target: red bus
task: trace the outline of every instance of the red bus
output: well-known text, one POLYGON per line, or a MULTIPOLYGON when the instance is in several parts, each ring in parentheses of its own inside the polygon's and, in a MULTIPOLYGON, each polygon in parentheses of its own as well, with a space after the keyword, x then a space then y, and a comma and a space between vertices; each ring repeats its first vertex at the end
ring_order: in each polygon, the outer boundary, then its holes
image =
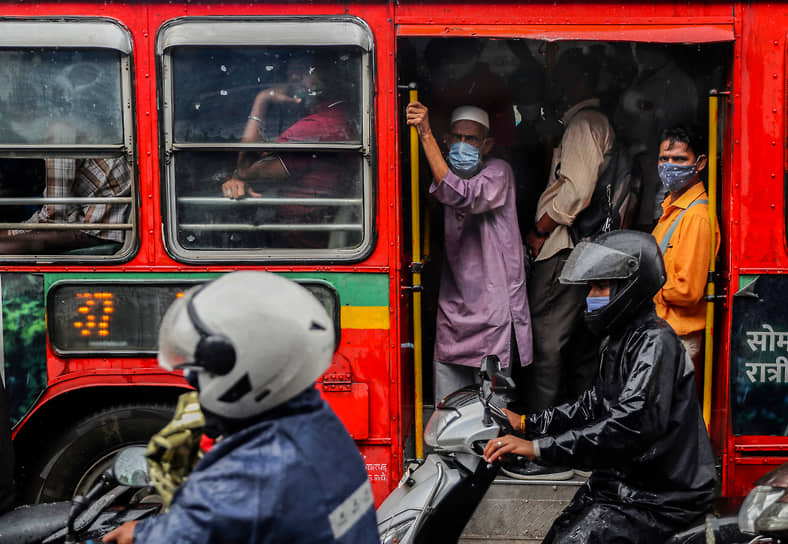
POLYGON ((267 269, 304 282, 325 303, 341 330, 338 355, 317 386, 345 423, 364 456, 378 503, 397 482, 406 458, 420 455, 421 400, 430 401, 430 364, 442 236, 438 212, 423 197, 425 178, 411 186, 411 174, 425 171, 412 161, 403 112, 411 88, 437 112, 446 94, 460 85, 478 85, 478 98, 498 107, 498 153, 512 163, 517 174, 521 229, 528 228, 560 127, 551 121, 550 74, 559 54, 577 48, 600 68, 599 99, 639 169, 641 184, 635 228, 648 229, 655 221, 656 137, 661 126, 682 123, 713 130, 711 183, 717 187, 716 209, 723 238, 715 272, 713 360, 706 405, 725 497, 742 497, 759 474, 786 460, 788 417, 788 320, 781 295, 788 266, 786 227, 786 57, 788 12, 775 5, 741 2, 575 3, 386 1, 348 2, 17 2, 0 5, 0 225, 18 244, 1 245, 3 376, 11 404, 18 483, 23 500, 55 500, 85 489, 123 444, 142 443, 167 420, 173 400, 188 387, 181 378, 158 369, 155 358, 157 322, 174 295, 188 286, 234 269, 267 269), (255 138, 244 137, 256 95, 283 89, 296 71, 309 71, 317 57, 325 64, 323 88, 269 108, 255 138), (239 173, 245 156, 279 172, 262 190, 240 201, 224 197, 222 186, 239 173), (323 132, 288 131, 318 103, 341 112, 342 131, 326 129, 331 115, 311 119, 323 132), (88 183, 97 176, 111 180, 111 192, 54 191, 66 178, 88 183))

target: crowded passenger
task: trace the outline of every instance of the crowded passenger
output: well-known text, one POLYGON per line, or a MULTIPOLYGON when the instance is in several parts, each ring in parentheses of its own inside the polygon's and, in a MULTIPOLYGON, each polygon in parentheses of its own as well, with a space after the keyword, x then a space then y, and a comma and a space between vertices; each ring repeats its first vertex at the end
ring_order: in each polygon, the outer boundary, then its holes
MULTIPOLYGON (((548 408, 584 390, 590 385, 596 370, 596 362, 592 355, 595 350, 595 342, 582 321, 582 311, 588 289, 586 285, 562 284, 557 280, 575 242, 570 229, 577 216, 588 207, 599 175, 613 146, 614 132, 594 93, 596 88, 597 66, 577 48, 565 52, 559 57, 553 76, 555 98, 562 103, 564 131, 559 145, 554 149, 549 181, 538 202, 534 228, 527 234, 526 243, 534 262, 528 284, 534 343, 534 364, 521 374, 514 374, 522 407, 528 411, 548 408)), ((515 468, 525 478, 544 476, 570 478, 573 472, 562 467, 548 467, 535 464, 515 468)))
POLYGON ((457 108, 451 113, 447 163, 431 129, 428 108, 417 101, 407 105, 407 125, 415 126, 433 178, 429 191, 444 206, 444 262, 440 284, 434 355, 435 395, 436 403, 450 393, 477 380, 480 361, 484 355, 498 354, 503 367, 529 365, 532 359, 531 325, 525 281, 524 254, 517 218, 514 175, 508 163, 488 155, 494 145, 489 114, 479 107, 466 105, 457 108))
POLYGON ((459 106, 472 104, 485 110, 490 118, 490 125, 496 129, 493 155, 509 160, 516 144, 515 119, 511 96, 506 81, 492 71, 488 63, 482 61, 483 48, 480 41, 460 38, 435 38, 430 40, 425 49, 425 60, 431 76, 431 84, 426 90, 426 95, 433 105, 431 111, 433 129, 438 137, 438 145, 442 146, 450 128, 451 113, 459 106))
POLYGON ((645 44, 632 44, 630 48, 632 59, 637 69, 632 81, 621 94, 615 116, 618 132, 629 144, 631 153, 634 158, 643 181, 639 201, 639 208, 632 223, 640 230, 651 231, 662 214, 661 204, 667 195, 667 191, 659 179, 656 162, 660 143, 659 137, 662 131, 675 126, 692 124, 696 118, 699 106, 698 87, 694 80, 665 49, 645 44))
MULTIPOLYGON (((336 55, 312 51, 288 60, 286 83, 264 88, 255 96, 242 137, 242 142, 252 143, 266 141, 272 130, 269 124, 269 110, 273 105, 305 112, 303 116, 283 132, 274 136, 275 142, 346 142, 359 140, 359 129, 346 79, 338 75, 336 55)), ((244 151, 239 154, 237 168, 231 177, 222 184, 222 193, 226 198, 237 199, 248 197, 274 196, 292 198, 316 198, 343 197, 352 191, 352 183, 340 158, 327 153, 269 152, 244 151)), ((299 205, 285 205, 277 208, 277 223, 293 225, 325 223, 328 208, 299 205)), ((328 247, 328 233, 292 230, 282 236, 277 245, 284 247, 309 248, 328 247)))
MULTIPOLYGON (((516 131, 516 139, 515 150, 510 161, 515 172, 517 191, 518 215, 522 239, 525 239, 534 226, 537 203, 545 187, 548 176, 548 167, 545 151, 554 135, 552 129, 559 125, 546 119, 548 106, 545 94, 545 78, 544 69, 534 57, 524 41, 513 40, 508 43, 516 59, 516 68, 507 79, 514 107, 519 115, 516 131)), ((528 257, 525 261, 530 264, 528 257)))
MULTIPOLYGON (((125 156, 110 158, 45 158, 46 183, 43 197, 48 198, 85 198, 86 202, 47 203, 22 222, 30 224, 85 224, 85 230, 63 229, 13 229, 0 236, 0 254, 20 254, 59 253, 99 246, 106 246, 104 253, 115 253, 125 240, 125 232, 119 229, 113 230, 90 228, 91 225, 104 225, 126 223, 130 212, 130 202, 109 203, 105 202, 91 202, 86 199, 97 198, 128 197, 131 193, 131 173, 125 156)), ((50 126, 50 137, 55 142, 73 142, 79 139, 75 129, 63 122, 50 126)))
MULTIPOLYGON (((712 234, 707 194, 700 175, 708 162, 697 136, 689 128, 675 127, 661 132, 658 162, 658 174, 668 194, 662 205, 663 213, 653 232, 663 254, 667 273, 667 281, 655 297, 657 314, 671 325, 681 340, 695 367, 699 391, 702 391, 702 362, 706 313, 705 289, 707 284, 711 253, 712 234)), ((719 247, 719 228, 715 229, 715 257, 719 247)))
POLYGON ((580 242, 571 253, 559 277, 563 283, 590 286, 584 317, 589 327, 603 342, 596 358, 600 367, 593 386, 574 401, 531 413, 525 419, 509 411, 510 422, 516 432, 489 441, 483 453, 489 463, 508 455, 547 463, 593 469, 593 473, 553 524, 544 543, 632 542, 662 544, 673 533, 688 526, 710 509, 715 485, 714 457, 696 395, 694 373, 681 342, 671 327, 656 315, 653 298, 665 282, 665 267, 658 247, 651 234, 621 230, 601 235, 592 242, 580 242))

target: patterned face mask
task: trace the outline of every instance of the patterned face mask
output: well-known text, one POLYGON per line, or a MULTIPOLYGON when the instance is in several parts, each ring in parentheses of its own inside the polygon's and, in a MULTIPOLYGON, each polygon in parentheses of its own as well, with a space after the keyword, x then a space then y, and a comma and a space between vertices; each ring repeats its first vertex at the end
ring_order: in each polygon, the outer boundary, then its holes
POLYGON ((674 192, 679 190, 697 174, 697 170, 696 163, 685 165, 681 165, 667 162, 658 165, 658 171, 661 182, 668 191, 674 192))
POLYGON ((456 142, 450 146, 448 161, 454 173, 459 176, 465 178, 471 177, 477 173, 480 167, 481 155, 479 149, 469 143, 463 142, 456 142))

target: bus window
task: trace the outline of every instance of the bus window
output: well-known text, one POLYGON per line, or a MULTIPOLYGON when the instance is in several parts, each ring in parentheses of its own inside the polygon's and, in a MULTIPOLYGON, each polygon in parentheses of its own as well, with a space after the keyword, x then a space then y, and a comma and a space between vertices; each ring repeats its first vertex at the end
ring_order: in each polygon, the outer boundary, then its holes
POLYGON ((211 21, 211 43, 207 43, 200 29, 207 21, 186 19, 165 27, 159 37, 165 92, 163 123, 167 160, 164 179, 167 198, 167 243, 180 258, 263 259, 281 255, 308 260, 327 258, 357 258, 370 243, 371 172, 369 158, 370 123, 369 116, 369 35, 354 19, 349 22, 211 21))
POLYGON ((131 92, 129 69, 130 40, 125 30, 109 21, 67 21, 17 20, 0 22, 0 204, 4 220, 0 225, 0 254, 7 256, 59 256, 64 259, 85 259, 92 255, 118 255, 131 249, 133 228, 131 150, 131 112, 123 107, 131 92))

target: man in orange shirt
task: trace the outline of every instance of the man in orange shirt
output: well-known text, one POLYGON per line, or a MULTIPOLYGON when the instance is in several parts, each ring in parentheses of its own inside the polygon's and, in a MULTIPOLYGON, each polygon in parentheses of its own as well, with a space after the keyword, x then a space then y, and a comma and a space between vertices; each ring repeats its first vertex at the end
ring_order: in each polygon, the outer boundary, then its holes
MULTIPOLYGON (((707 164, 706 156, 695 151, 702 149, 695 135, 686 128, 678 127, 664 130, 661 135, 658 161, 659 177, 669 193, 662 205, 663 213, 653 232, 663 254, 667 276, 667 281, 655 297, 657 314, 671 325, 680 338, 695 367, 699 390, 702 385, 702 352, 706 315, 705 290, 709 268, 712 236, 708 206, 708 199, 700 174, 707 164)), ((715 228, 715 255, 719 248, 719 229, 715 228)))

